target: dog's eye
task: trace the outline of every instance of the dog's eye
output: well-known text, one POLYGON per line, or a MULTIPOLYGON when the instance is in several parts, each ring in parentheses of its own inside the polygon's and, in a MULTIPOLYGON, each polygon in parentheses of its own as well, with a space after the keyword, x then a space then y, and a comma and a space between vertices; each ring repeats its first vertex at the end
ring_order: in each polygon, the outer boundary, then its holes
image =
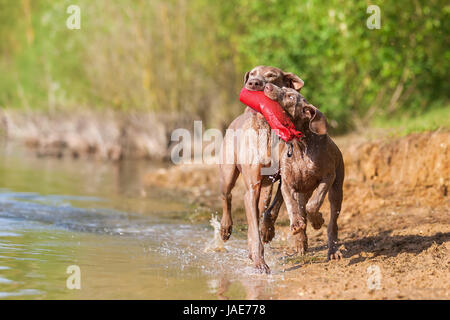
POLYGON ((295 98, 293 95, 290 95, 288 96, 289 100, 293 101, 295 98))
POLYGON ((272 73, 269 73, 265 74, 265 77, 268 78, 272 78, 276 77, 276 74, 272 73))

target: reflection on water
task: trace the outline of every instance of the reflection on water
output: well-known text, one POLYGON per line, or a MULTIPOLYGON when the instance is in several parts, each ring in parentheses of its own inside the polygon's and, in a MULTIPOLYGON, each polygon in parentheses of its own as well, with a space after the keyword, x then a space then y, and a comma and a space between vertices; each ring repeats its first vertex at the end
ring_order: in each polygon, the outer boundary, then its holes
POLYGON ((271 284, 278 275, 269 277, 252 274, 253 270, 247 259, 245 238, 230 240, 225 246, 226 252, 205 251, 205 247, 213 238, 213 229, 207 224, 192 224, 184 218, 189 209, 183 202, 178 201, 159 190, 150 190, 142 197, 141 176, 156 164, 145 162, 126 162, 117 164, 83 160, 36 158, 17 147, 7 147, 0 150, 0 298, 27 299, 99 299, 103 298, 124 299, 222 299, 245 298, 252 299, 271 298, 271 284), (81 270, 81 290, 70 290, 66 288, 66 268, 71 265, 78 265, 81 270))

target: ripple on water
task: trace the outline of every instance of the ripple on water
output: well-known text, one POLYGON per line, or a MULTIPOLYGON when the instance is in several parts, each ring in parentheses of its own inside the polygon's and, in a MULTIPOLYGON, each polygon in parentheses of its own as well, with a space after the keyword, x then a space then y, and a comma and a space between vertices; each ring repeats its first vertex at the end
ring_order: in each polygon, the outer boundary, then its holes
POLYGON ((14 281, 3 277, 0 277, 0 284, 10 284, 14 283, 14 281))
POLYGON ((11 292, 1 292, 0 290, 0 298, 17 297, 23 296, 40 295, 44 294, 44 292, 39 290, 33 289, 24 289, 20 290, 11 292))
POLYGON ((0 237, 18 237, 22 236, 22 234, 11 232, 6 232, 0 231, 0 237))
POLYGON ((217 292, 221 276, 225 273, 231 274, 230 280, 245 278, 249 280, 259 278, 247 257, 247 243, 245 239, 234 238, 225 244, 219 239, 218 229, 219 223, 216 217, 211 223, 214 230, 204 225, 197 225, 178 220, 174 221, 110 209, 98 208, 80 208, 67 202, 70 197, 64 197, 48 199, 44 196, 33 194, 19 194, 0 195, 0 246, 3 250, 0 262, 9 266, 0 270, 30 270, 18 275, 5 271, 0 279, 0 283, 13 285, 10 292, 0 292, 0 298, 33 295, 48 295, 53 289, 55 297, 66 294, 57 292, 65 280, 65 268, 74 261, 96 275, 96 280, 90 279, 94 288, 111 288, 116 282, 130 287, 131 291, 136 292, 130 283, 144 292, 153 282, 158 283, 165 279, 167 287, 171 285, 174 289, 157 297, 179 297, 180 286, 190 292, 192 288, 198 290, 203 286, 212 293, 217 292), (53 287, 46 286, 45 292, 33 288, 42 288, 41 279, 46 279, 53 287), (12 281, 19 281, 29 289, 18 290, 12 281), (223 247, 227 251, 217 252, 213 249, 223 247), (213 248, 212 252, 205 252, 205 247, 213 248), (16 241, 14 237, 22 237, 22 241, 16 241), (145 281, 149 281, 149 285, 141 286, 145 281), (16 247, 10 243, 17 243, 16 247))

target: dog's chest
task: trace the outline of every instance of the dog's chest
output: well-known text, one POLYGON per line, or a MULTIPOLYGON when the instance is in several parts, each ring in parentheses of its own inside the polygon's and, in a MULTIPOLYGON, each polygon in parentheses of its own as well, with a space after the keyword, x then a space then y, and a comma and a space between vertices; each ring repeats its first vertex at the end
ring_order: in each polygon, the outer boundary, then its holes
POLYGON ((314 190, 320 182, 321 174, 320 164, 316 161, 310 157, 305 154, 300 154, 296 153, 291 158, 287 157, 282 159, 281 174, 283 182, 285 182, 299 192, 308 192, 314 190), (296 159, 300 156, 300 159, 296 159))

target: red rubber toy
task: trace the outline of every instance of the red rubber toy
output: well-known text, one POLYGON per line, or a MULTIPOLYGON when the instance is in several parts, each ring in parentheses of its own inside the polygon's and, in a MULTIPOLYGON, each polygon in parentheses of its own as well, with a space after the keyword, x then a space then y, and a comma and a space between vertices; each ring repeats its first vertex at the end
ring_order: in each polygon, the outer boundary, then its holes
POLYGON ((291 120, 284 110, 279 104, 278 102, 272 100, 265 95, 263 91, 251 91, 244 88, 240 92, 239 100, 246 105, 263 115, 270 126, 280 138, 287 142, 295 138, 300 139, 303 134, 295 129, 295 127, 291 120))

